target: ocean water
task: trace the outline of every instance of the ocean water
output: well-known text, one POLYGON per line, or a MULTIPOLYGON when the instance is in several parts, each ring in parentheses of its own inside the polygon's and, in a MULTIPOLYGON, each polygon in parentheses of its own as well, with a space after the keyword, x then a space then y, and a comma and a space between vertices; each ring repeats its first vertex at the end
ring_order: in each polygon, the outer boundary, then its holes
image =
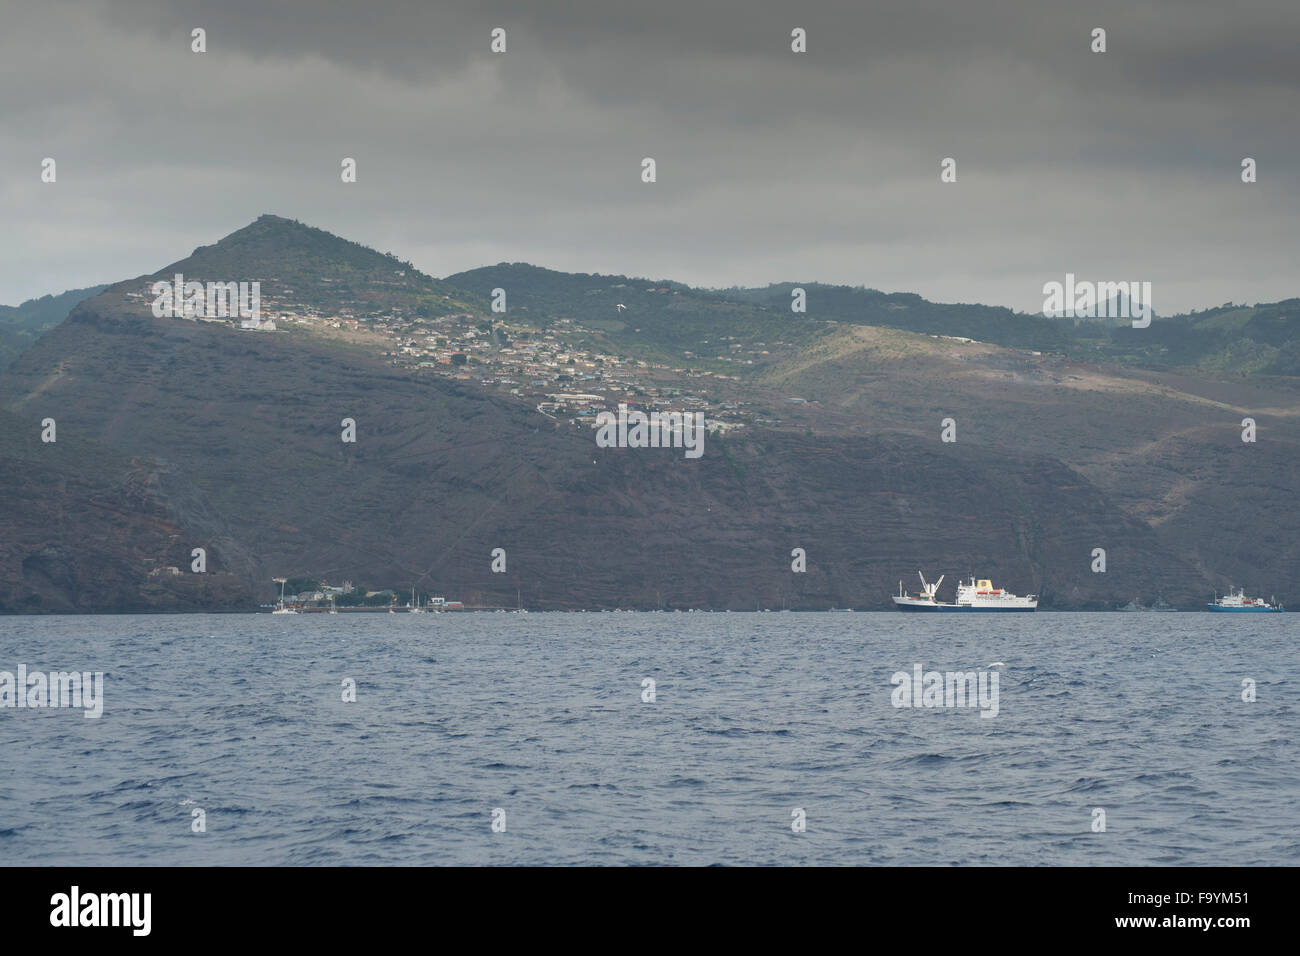
POLYGON ((455 614, 0 617, 0 671, 103 671, 103 716, 87 720, 79 709, 0 708, 0 864, 419 864, 895 864, 1294 864, 1300 861, 1300 709, 1297 705, 1300 615, 1129 614, 909 615, 889 613, 541 614, 455 614), (998 715, 982 718, 980 707, 895 707, 894 672, 928 669, 998 672, 998 715), (1244 679, 1255 681, 1255 702, 1242 700, 1244 679), (205 833, 192 832, 193 810, 202 809, 205 833), (654 679, 655 700, 642 701, 644 679, 654 679), (342 700, 347 679, 356 681, 356 702, 342 700), (495 809, 504 811, 505 832, 492 831, 495 809))

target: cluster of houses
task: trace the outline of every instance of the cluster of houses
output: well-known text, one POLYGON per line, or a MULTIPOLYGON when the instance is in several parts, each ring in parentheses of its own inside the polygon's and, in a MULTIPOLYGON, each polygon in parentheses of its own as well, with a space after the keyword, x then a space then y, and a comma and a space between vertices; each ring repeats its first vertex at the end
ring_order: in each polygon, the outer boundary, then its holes
MULTIPOLYGON (((506 390, 516 396, 533 399, 540 414, 575 425, 593 424, 599 411, 614 409, 620 404, 649 413, 655 411, 703 412, 710 432, 726 432, 758 421, 748 401, 719 402, 708 394, 736 378, 710 370, 637 360, 592 348, 586 343, 601 334, 565 316, 539 329, 525 321, 514 325, 494 315, 491 321, 471 313, 453 312, 433 317, 398 308, 368 312, 340 307, 335 314, 325 314, 318 308, 295 300, 296 294, 268 276, 260 302, 266 317, 251 320, 237 317, 207 320, 258 331, 284 330, 295 326, 326 334, 360 333, 381 338, 380 353, 396 366, 506 390)), ((765 357, 769 352, 723 338, 716 345, 722 350, 708 359, 754 365, 742 350, 765 357)), ((127 293, 127 300, 143 299, 144 293, 127 293)), ((687 351, 684 358, 698 357, 687 351)))
POLYGON ((342 596, 349 595, 351 599, 340 603, 341 606, 374 610, 388 608, 406 609, 419 608, 435 611, 465 610, 465 605, 461 601, 449 600, 442 596, 433 596, 411 592, 410 596, 390 588, 363 591, 358 593, 351 581, 345 581, 339 586, 331 586, 322 582, 314 589, 284 596, 284 605, 302 611, 325 610, 335 605, 342 596))
POLYGON ((329 586, 322 582, 317 589, 300 593, 296 595, 286 595, 285 599, 286 603, 297 604, 310 604, 326 602, 333 598, 355 592, 351 581, 344 581, 340 586, 329 586))

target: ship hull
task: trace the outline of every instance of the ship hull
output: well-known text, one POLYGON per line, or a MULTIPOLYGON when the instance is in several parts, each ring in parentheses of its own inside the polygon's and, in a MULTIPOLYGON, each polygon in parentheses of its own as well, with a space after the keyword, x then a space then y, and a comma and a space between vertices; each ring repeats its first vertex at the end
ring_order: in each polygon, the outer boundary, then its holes
POLYGON ((1228 613, 1282 613, 1284 609, 1280 608, 1266 607, 1225 607, 1212 604, 1206 605, 1211 612, 1228 613))

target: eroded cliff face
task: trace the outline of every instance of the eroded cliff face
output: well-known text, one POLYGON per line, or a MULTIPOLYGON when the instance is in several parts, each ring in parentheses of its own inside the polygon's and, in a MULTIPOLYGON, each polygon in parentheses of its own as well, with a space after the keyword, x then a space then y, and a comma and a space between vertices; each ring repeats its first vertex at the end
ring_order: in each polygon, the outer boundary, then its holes
POLYGON ((209 574, 173 574, 166 568, 191 569, 190 542, 197 538, 158 496, 156 465, 132 459, 87 440, 75 429, 59 433, 58 415, 54 416, 54 443, 41 441, 42 422, 0 412, 0 487, 3 491, 0 543, 0 610, 14 612, 123 612, 226 609, 251 602, 252 591, 225 567, 218 549, 207 554, 209 574))
POLYGON ((395 369, 379 360, 286 335, 265 335, 140 314, 107 294, 85 304, 29 352, 0 382, 13 432, 29 437, 6 456, 5 485, 20 506, 7 509, 6 604, 105 610, 145 607, 252 607, 254 594, 269 600, 273 574, 329 576, 396 586, 411 582, 476 603, 554 607, 886 607, 900 577, 911 587, 915 572, 986 575, 1017 591, 1042 591, 1045 607, 1102 607, 1160 589, 1169 601, 1194 600, 1208 586, 1186 562, 1162 547, 1150 527, 1114 508, 1090 482, 1054 459, 979 445, 946 445, 904 434, 810 436, 781 430, 707 441, 703 458, 690 461, 677 449, 596 448, 590 430, 559 425, 526 405, 472 386, 395 369), (209 577, 188 573, 190 548, 209 548, 209 577), (1110 573, 1090 573, 1090 551, 1100 542, 1108 548, 1110 573), (39 421, 58 420, 58 444, 40 445, 39 421), (799 546, 808 554, 808 573, 792 574, 790 551, 799 546), (357 422, 357 443, 340 441, 340 421, 348 416, 357 422), (507 572, 490 572, 492 549, 507 550, 507 572), (147 576, 150 563, 182 568, 181 576, 147 576), (95 542, 97 557, 80 557, 76 543, 95 542))

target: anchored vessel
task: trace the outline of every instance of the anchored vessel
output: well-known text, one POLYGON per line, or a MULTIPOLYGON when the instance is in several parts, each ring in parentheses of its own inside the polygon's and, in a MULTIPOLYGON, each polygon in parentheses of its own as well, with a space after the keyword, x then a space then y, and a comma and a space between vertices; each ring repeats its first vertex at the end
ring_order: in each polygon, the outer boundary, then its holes
POLYGON ((999 588, 994 588, 990 580, 971 577, 970 582, 957 584, 956 603, 946 603, 938 601, 936 595, 944 576, 932 584, 927 583, 922 573, 918 572, 922 585, 922 592, 916 596, 909 595, 904 591, 900 580, 898 595, 892 598, 897 609, 903 611, 974 612, 992 612, 1035 611, 1037 606, 1037 595, 1018 596, 999 588))
POLYGON ((1209 610, 1219 612, 1281 612, 1285 609, 1272 598, 1267 602, 1257 597, 1246 597, 1243 589, 1230 589, 1228 594, 1216 598, 1215 602, 1207 605, 1209 610))
POLYGON ((284 592, 285 588, 286 578, 274 578, 273 580, 281 584, 281 593, 280 598, 271 614, 295 614, 299 613, 296 609, 286 605, 284 592))
POLYGON ((1139 604, 1136 597, 1127 604, 1119 608, 1118 611, 1131 612, 1170 612, 1177 611, 1177 608, 1168 604, 1161 595, 1154 604, 1149 607, 1139 604))

